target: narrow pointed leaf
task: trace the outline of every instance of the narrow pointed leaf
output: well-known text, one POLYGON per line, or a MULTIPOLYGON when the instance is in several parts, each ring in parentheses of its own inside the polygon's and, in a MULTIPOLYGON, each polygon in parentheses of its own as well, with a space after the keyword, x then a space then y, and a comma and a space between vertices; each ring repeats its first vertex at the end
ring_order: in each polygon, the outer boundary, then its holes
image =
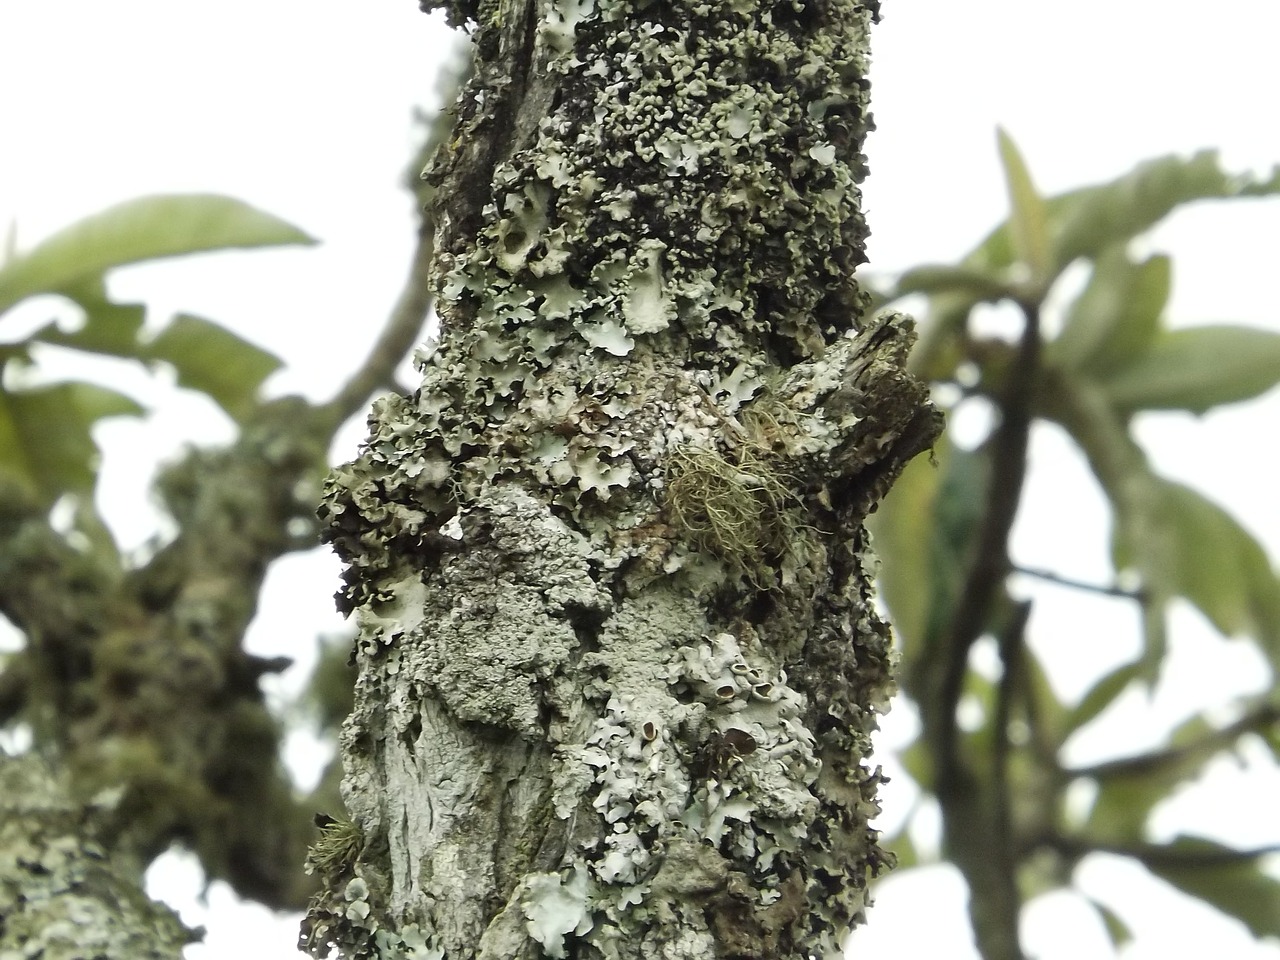
POLYGON ((163 360, 174 365, 180 385, 206 393, 237 421, 242 421, 254 412, 256 398, 262 382, 282 364, 277 356, 244 340, 216 323, 196 316, 180 314, 149 344, 148 355, 153 359, 163 360))
POLYGON ((1122 247, 1114 247, 1103 253, 1095 262, 1089 283, 1069 309, 1063 331, 1047 348, 1046 361, 1064 369, 1077 370, 1096 377, 1130 362, 1150 344, 1156 335, 1171 288, 1171 260, 1165 256, 1153 256, 1138 264, 1131 262, 1122 247))
POLYGON ((1128 412, 1143 409, 1180 409, 1201 413, 1216 406, 1254 398, 1280 383, 1280 334, 1241 326, 1222 325, 1188 328, 1164 333, 1129 364, 1113 372, 1102 381, 1109 398, 1118 409, 1128 412))
POLYGON ((1097 911, 1102 920, 1113 947, 1118 948, 1122 947, 1133 939, 1133 933, 1127 924, 1112 910, 1104 904, 1090 898, 1089 902, 1097 911))
POLYGON ((1074 709, 1070 710, 1065 722, 1065 732, 1069 734, 1087 725, 1111 705, 1140 675, 1141 661, 1122 665, 1106 674, 1093 685, 1074 709))
POLYGON ((194 194, 153 196, 127 201, 73 224, 42 242, 36 248, 5 263, 0 270, 0 312, 32 294, 69 290, 98 277, 111 268, 143 261, 210 250, 315 243, 311 237, 292 225, 236 199, 218 195, 194 194))
POLYGON ((1044 201, 1035 188, 1024 161, 1013 140, 1002 128, 997 133, 1001 161, 1004 171, 1011 212, 1010 221, 1011 237, 1016 257, 1030 270, 1032 286, 1043 291, 1051 279, 1051 257, 1048 216, 1044 201))

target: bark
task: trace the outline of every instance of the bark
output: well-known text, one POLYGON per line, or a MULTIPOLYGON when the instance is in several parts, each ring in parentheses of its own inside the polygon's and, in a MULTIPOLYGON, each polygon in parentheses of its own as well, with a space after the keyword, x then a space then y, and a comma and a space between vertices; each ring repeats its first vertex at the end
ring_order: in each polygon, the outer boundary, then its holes
POLYGON ((862 522, 908 458, 929 445, 939 426, 922 387, 903 373, 911 326, 898 315, 869 321, 851 271, 863 258, 861 139, 868 127, 866 61, 874 4, 849 0, 735 4, 502 1, 445 7, 452 22, 475 21, 475 75, 457 104, 457 134, 425 174, 437 184, 435 273, 442 339, 421 356, 422 388, 376 404, 363 456, 332 475, 322 513, 348 569, 339 601, 358 623, 356 706, 342 733, 349 821, 330 821, 311 861, 325 883, 304 924, 304 942, 319 957, 335 946, 347 957, 831 957, 866 906, 866 881, 888 861, 871 828, 879 771, 868 766, 871 732, 892 691, 889 631, 872 606, 873 559, 862 522))
POLYGON ((142 891, 142 868, 138 861, 110 854, 108 821, 119 794, 103 795, 86 805, 72 799, 63 778, 54 777, 34 755, 13 759, 0 755, 0 957, 37 957, 47 960, 79 960, 86 957, 140 960, 178 960, 185 945, 198 939, 169 909, 150 900, 142 891))
POLYGON ((5 661, 0 679, 0 721, 26 720, 44 754, 56 760, 73 802, 85 802, 107 790, 119 796, 99 813, 101 841, 110 854, 145 865, 177 841, 198 853, 209 877, 230 881, 240 894, 279 908, 301 908, 315 888, 299 867, 311 830, 278 757, 279 730, 258 686, 260 676, 288 665, 247 654, 241 644, 270 561, 309 540, 307 512, 319 489, 329 427, 294 397, 263 406, 257 421, 227 450, 195 450, 163 471, 156 487, 179 531, 149 562, 131 570, 113 549, 86 549, 50 526, 48 510, 8 484, 0 498, 0 612, 24 633, 26 649, 5 661))

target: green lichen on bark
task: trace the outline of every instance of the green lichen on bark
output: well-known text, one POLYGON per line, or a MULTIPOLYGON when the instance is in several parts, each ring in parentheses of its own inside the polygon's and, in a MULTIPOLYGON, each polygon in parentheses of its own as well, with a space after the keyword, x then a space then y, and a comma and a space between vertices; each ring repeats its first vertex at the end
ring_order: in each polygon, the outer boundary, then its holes
POLYGON ((0 755, 0 959, 37 958, 44 960, 79 960, 86 957, 120 960, 179 960, 184 946, 198 939, 168 908, 150 900, 142 890, 142 872, 137 862, 109 856, 110 836, 104 829, 111 801, 106 796, 86 806, 71 799, 66 783, 52 775, 36 756, 13 758, 0 755))
POLYGON ((870 827, 879 773, 867 766, 872 729, 891 692, 889 631, 871 607, 871 558, 861 522, 907 459, 929 444, 938 427, 921 388, 902 372, 910 325, 899 316, 867 321, 851 269, 862 259, 861 143, 867 124, 866 54, 873 5, 847 0, 631 3, 499 2, 449 12, 476 21, 477 69, 457 108, 457 135, 426 172, 437 184, 440 343, 420 356, 421 390, 377 405, 363 456, 332 475, 322 512, 348 568, 340 601, 359 623, 357 705, 343 732, 347 804, 367 843, 350 874, 318 896, 309 918, 308 945, 320 956, 333 943, 347 956, 806 957, 832 955, 865 908, 866 879, 886 862, 870 827), (760 510, 739 507, 738 540, 701 525, 721 487, 671 494, 692 463, 715 463, 760 510))

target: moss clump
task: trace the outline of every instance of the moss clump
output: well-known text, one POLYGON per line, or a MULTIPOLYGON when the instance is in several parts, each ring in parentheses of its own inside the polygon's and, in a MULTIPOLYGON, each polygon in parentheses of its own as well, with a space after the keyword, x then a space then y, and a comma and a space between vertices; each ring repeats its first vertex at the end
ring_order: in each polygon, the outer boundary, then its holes
POLYGON ((317 873, 326 878, 344 875, 351 871, 364 844, 363 832, 357 824, 349 820, 317 814, 316 821, 322 835, 309 847, 306 866, 308 873, 317 873))
POLYGON ((734 450, 731 459, 714 448, 684 446, 671 451, 666 487, 666 506, 673 523, 694 547, 717 557, 758 585, 767 581, 768 561, 783 555, 802 526, 787 507, 793 480, 779 471, 754 444, 745 444, 734 450))

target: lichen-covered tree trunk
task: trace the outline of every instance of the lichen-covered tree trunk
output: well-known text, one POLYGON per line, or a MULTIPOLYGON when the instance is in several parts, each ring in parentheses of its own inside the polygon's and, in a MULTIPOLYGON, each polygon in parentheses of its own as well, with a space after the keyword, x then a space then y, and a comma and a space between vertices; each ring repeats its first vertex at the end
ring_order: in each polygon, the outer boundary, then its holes
POLYGON ((303 928, 317 956, 336 943, 345 957, 808 957, 833 955, 864 909, 867 878, 886 862, 870 827, 879 773, 868 765, 869 737, 892 689, 888 629, 872 607, 873 562, 862 522, 905 461, 930 443, 938 427, 922 388, 902 372, 910 328, 900 317, 869 320, 851 271, 863 258, 860 144, 869 125, 866 62, 875 4, 866 0, 754 1, 487 0, 444 4, 452 23, 473 22, 476 70, 457 107, 457 134, 426 171, 435 182, 440 343, 422 355, 420 391, 378 403, 363 456, 333 474, 324 508, 333 542, 349 565, 342 597, 359 624, 356 707, 342 735, 350 822, 331 822, 311 859, 326 883, 303 928))

